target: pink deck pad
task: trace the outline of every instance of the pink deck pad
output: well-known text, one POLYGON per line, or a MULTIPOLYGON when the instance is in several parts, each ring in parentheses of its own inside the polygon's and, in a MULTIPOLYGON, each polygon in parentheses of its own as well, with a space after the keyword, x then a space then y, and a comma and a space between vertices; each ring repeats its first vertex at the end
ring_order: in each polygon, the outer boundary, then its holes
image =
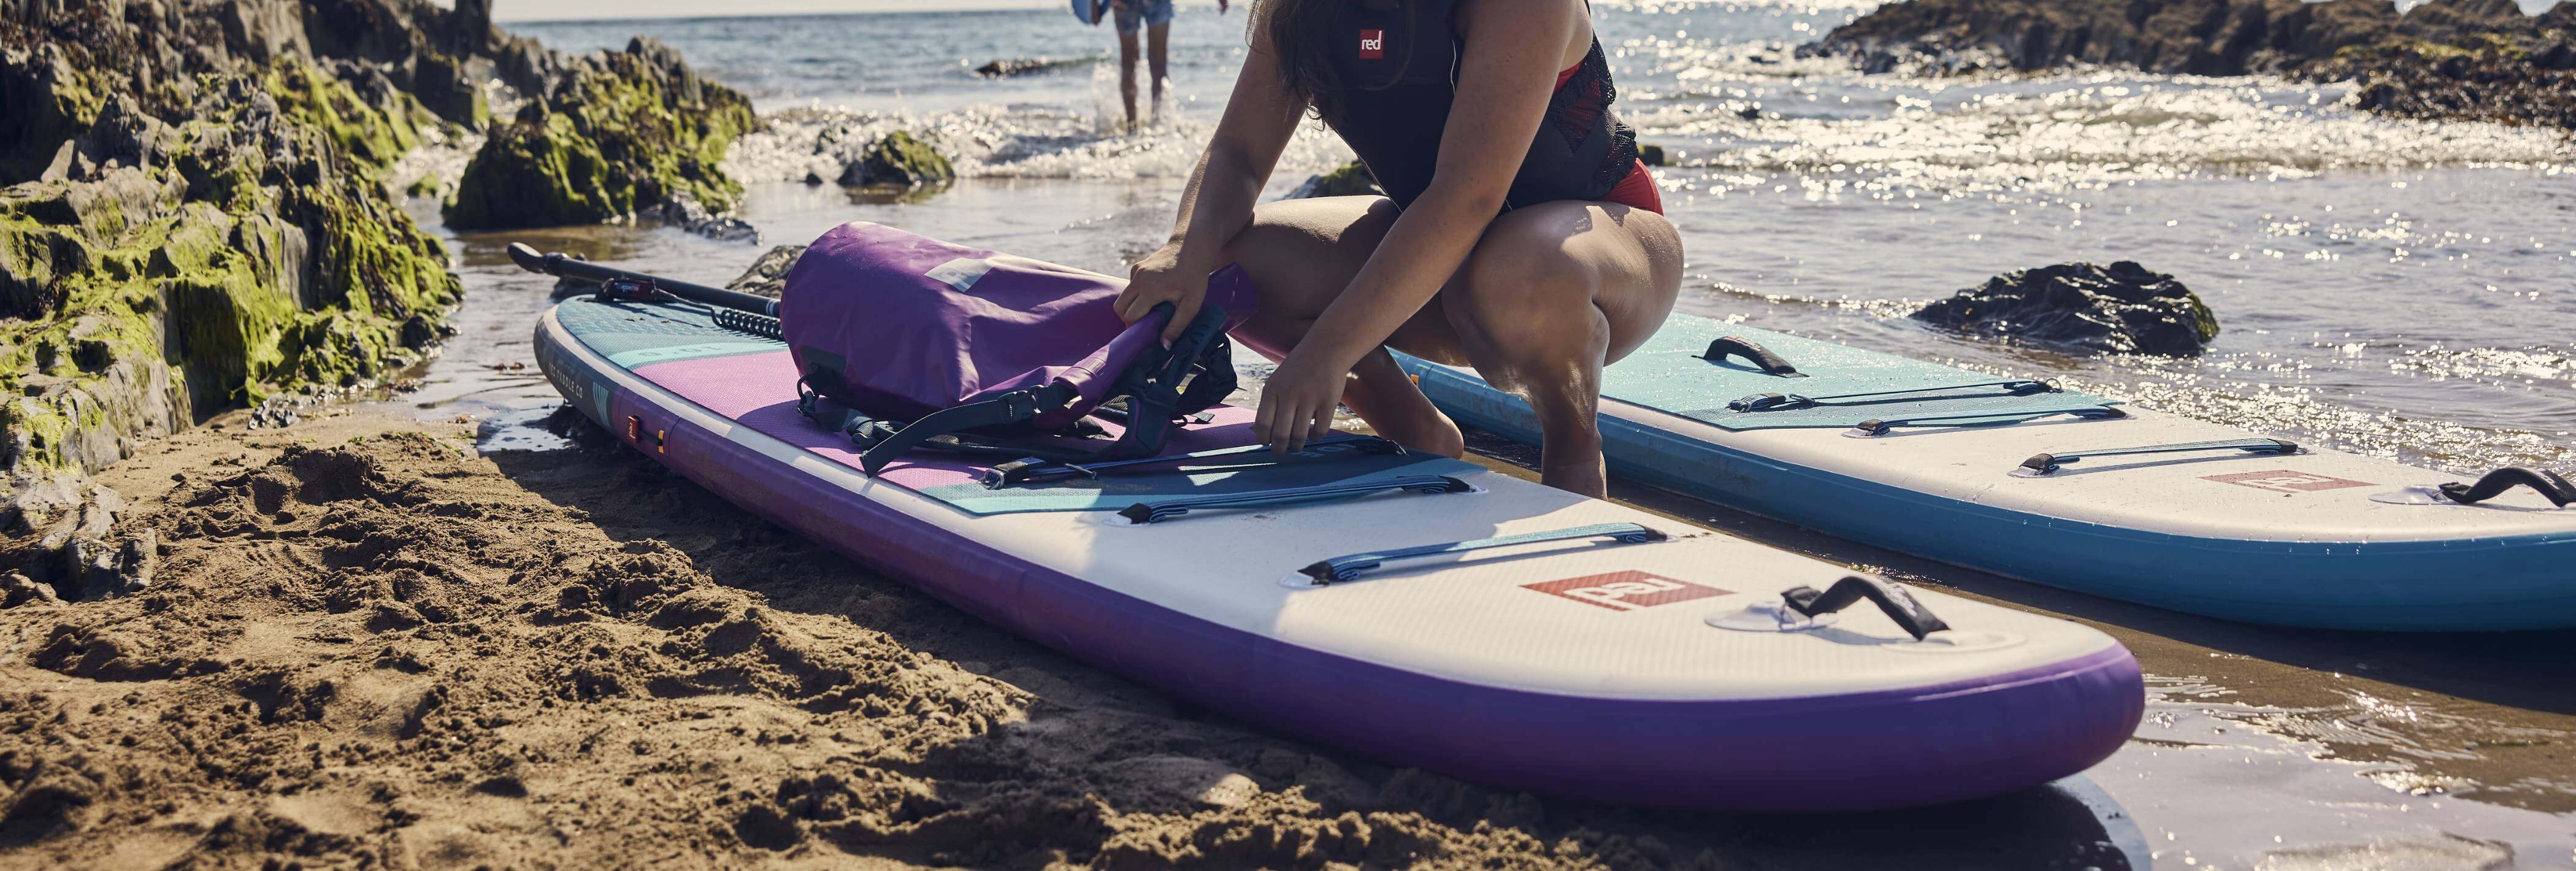
MULTIPOLYGON (((632 370, 644 378, 723 417, 853 469, 861 468, 860 451, 847 437, 809 421, 797 411, 796 372, 789 351, 650 363, 632 370)), ((991 464, 918 451, 887 466, 877 478, 912 490, 977 481, 991 464)), ((1164 453, 1185 453, 1255 444, 1251 428, 1254 410, 1223 405, 1211 409, 1215 422, 1175 430, 1164 453)))

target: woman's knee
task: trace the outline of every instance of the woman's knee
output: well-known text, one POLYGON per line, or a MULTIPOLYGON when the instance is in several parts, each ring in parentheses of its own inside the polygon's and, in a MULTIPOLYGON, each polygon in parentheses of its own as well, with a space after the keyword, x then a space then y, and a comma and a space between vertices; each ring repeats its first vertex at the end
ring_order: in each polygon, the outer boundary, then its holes
POLYGON ((1453 327, 1468 341, 1504 353, 1552 353, 1569 344, 1593 345, 1606 341, 1596 300, 1602 280, 1598 270, 1553 240, 1488 236, 1472 253, 1458 280, 1442 292, 1442 301, 1453 327))
POLYGON ((1393 222, 1395 209, 1385 198, 1336 197, 1305 200, 1284 200, 1256 207, 1252 221, 1225 246, 1224 259, 1241 267, 1256 286, 1265 313, 1304 318, 1316 316, 1335 298, 1366 261, 1393 222))

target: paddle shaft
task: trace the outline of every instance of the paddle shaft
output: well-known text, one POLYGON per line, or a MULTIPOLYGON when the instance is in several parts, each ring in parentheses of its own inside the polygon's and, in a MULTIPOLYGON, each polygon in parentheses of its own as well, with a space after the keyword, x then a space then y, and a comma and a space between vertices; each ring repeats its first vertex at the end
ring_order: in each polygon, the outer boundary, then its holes
POLYGON ((658 288, 688 301, 775 317, 777 301, 762 296, 615 268, 577 259, 558 253, 542 253, 523 243, 512 243, 508 250, 513 262, 530 272, 602 282, 618 278, 649 280, 658 288))

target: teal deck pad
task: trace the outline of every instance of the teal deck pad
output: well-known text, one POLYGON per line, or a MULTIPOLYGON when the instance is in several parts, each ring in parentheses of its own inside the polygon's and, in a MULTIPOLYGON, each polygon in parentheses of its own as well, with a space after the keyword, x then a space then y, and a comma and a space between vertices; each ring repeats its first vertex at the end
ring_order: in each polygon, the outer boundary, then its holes
POLYGON ((1954 398, 1868 397, 1864 399, 1830 400, 1818 406, 1742 412, 1728 410, 1728 403, 1757 394, 1784 393, 1815 397, 1988 383, 2002 380, 1999 376, 1704 318, 1673 317, 1641 349, 1604 370, 1602 392, 1607 397, 1704 422, 1729 430, 1851 427, 1868 420, 1944 419, 1944 425, 2011 423, 2079 409, 2115 405, 2118 401, 2071 390, 2012 397, 1990 388, 1962 388, 1954 398), (1807 377, 1773 376, 1737 357, 1719 363, 1699 357, 1714 339, 1731 335, 1759 344, 1785 358, 1807 377))
POLYGON ((566 330, 582 339, 584 344, 623 368, 632 369, 654 363, 785 350, 785 342, 716 326, 711 313, 694 308, 671 305, 650 305, 622 302, 596 302, 582 296, 557 307, 556 317, 566 330))

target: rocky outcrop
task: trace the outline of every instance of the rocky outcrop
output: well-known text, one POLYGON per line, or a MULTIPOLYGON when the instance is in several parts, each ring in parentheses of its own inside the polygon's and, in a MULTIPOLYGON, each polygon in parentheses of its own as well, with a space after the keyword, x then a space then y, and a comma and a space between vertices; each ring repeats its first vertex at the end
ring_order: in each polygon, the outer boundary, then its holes
POLYGON ((1364 195, 1383 196, 1383 192, 1369 169, 1359 161, 1355 160, 1333 170, 1312 176, 1282 198, 1287 199, 1364 195))
POLYGON ((744 219, 729 213, 716 213, 684 194, 676 196, 661 208, 661 218, 665 225, 722 241, 757 243, 761 237, 757 228, 744 219))
POLYGON ((898 130, 887 133, 865 148, 844 170, 838 182, 845 187, 912 187, 944 183, 955 180, 955 171, 947 159, 928 144, 906 132, 898 130))
POLYGON ((637 37, 623 50, 561 60, 554 82, 530 99, 508 123, 497 125, 467 167, 443 216, 449 225, 460 228, 510 228, 603 222, 662 207, 683 196, 717 212, 730 208, 741 189, 718 169, 730 142, 759 123, 747 97, 697 76, 673 49, 653 39, 637 37))
POLYGON ((1066 59, 1043 58, 1016 58, 995 60, 976 68, 973 74, 985 78, 1006 78, 1054 71, 1098 63, 1102 58, 1090 57, 1066 59))
POLYGON ((1848 57, 1867 71, 2035 71, 2080 64, 2127 66, 2155 73, 2223 76, 2275 73, 2313 80, 2354 80, 2363 109, 2413 117, 2498 120, 2565 125, 2576 112, 2576 9, 2565 3, 2538 17, 2524 14, 2513 0, 2430 0, 2401 14, 2391 0, 1911 0, 1889 4, 1838 29, 1800 54, 1848 57))
MULTIPOLYGON (((188 427, 227 407, 287 407, 297 397, 347 394, 429 354, 461 292, 444 249, 396 203, 397 161, 426 142, 464 137, 491 123, 492 100, 576 91, 641 107, 643 95, 700 108, 715 101, 666 48, 639 46, 619 56, 571 60, 493 27, 482 0, 55 0, 0 0, 0 398, 0 528, 15 542, 0 563, 76 597, 148 583, 149 553, 102 536, 116 509, 84 474, 129 454, 135 441, 188 427)), ((662 138, 632 124, 594 136, 712 166, 707 134, 662 138)), ((749 123, 745 105, 691 119, 698 130, 749 123)))
POLYGON ((546 76, 551 56, 492 27, 483 0, 442 7, 418 0, 0 0, 0 278, 0 528, 14 543, 4 562, 73 598, 131 591, 149 582, 151 548, 110 538, 116 495, 87 482, 85 473, 125 457, 137 440, 185 428, 223 409, 372 382, 426 355, 461 291, 442 247, 410 219, 386 189, 394 162, 428 139, 464 134, 489 118, 483 81, 546 76))
POLYGON ((2220 330, 2215 316, 2199 298, 2174 277, 2148 270, 2133 261, 2119 261, 2105 267, 2079 261, 2004 274, 1912 313, 1912 318, 1975 336, 2012 339, 2110 352, 2180 356, 2197 355, 2220 330))
POLYGON ((273 392, 352 384, 420 356, 425 331, 458 297, 443 249, 398 209, 383 188, 385 169, 431 131, 460 129, 474 118, 473 100, 451 101, 452 121, 404 88, 452 94, 479 72, 443 53, 460 32, 493 31, 471 2, 452 12, 421 2, 170 2, 48 4, 43 12, 0 1, 0 87, 12 112, 0 152, 0 369, 0 467, 15 472, 94 468, 122 457, 129 439, 172 430, 273 392), (351 16, 372 23, 362 34, 334 28, 351 16))
POLYGON ((725 285, 729 289, 775 298, 782 297, 786 275, 809 246, 803 245, 783 245, 774 247, 764 253, 742 274, 725 285))

